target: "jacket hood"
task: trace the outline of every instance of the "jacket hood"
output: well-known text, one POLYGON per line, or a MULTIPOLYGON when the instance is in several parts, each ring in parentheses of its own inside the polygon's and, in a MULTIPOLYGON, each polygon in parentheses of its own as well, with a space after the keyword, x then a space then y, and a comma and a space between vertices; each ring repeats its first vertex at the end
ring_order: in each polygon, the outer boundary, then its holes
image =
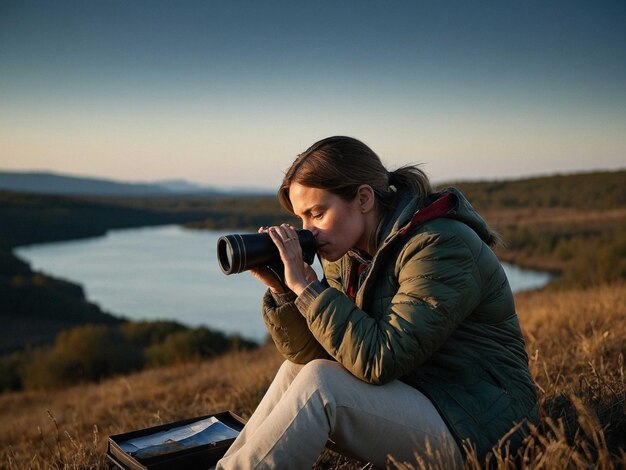
POLYGON ((379 246, 397 233, 406 234, 413 227, 432 219, 439 217, 449 218, 457 220, 472 228, 483 241, 489 245, 494 245, 498 239, 496 234, 490 230, 486 222, 475 210, 467 199, 458 189, 450 187, 428 196, 425 206, 418 209, 420 202, 420 197, 407 191, 399 193, 399 200, 395 210, 385 221, 378 237, 379 246))

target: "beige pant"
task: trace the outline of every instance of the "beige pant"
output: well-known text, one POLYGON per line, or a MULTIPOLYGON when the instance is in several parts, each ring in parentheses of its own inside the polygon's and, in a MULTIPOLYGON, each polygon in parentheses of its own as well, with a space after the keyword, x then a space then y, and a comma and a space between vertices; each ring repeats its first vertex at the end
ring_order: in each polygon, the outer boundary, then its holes
POLYGON ((326 360, 315 360, 303 366, 286 361, 282 365, 266 394, 241 433, 217 465, 216 469, 310 469, 317 460, 328 440, 332 440, 334 450, 382 468, 386 467, 389 454, 398 462, 441 462, 441 468, 462 467, 461 454, 444 422, 430 401, 419 391, 397 380, 381 386, 368 384, 357 379, 338 363, 326 360))

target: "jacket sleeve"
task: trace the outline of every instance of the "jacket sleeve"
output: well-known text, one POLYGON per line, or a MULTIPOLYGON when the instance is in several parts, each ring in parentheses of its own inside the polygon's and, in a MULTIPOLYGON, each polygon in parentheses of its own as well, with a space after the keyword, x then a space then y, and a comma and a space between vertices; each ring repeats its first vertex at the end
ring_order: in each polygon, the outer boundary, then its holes
POLYGON ((330 357, 315 338, 309 329, 305 319, 292 301, 278 306, 268 288, 268 290, 263 298, 263 320, 279 352, 287 359, 295 363, 304 364, 314 359, 330 357))
POLYGON ((397 288, 388 307, 379 318, 374 318, 359 308, 345 294, 334 288, 327 289, 314 300, 305 315, 309 328, 326 351, 358 378, 371 383, 381 384, 399 378, 425 361, 442 345, 464 318, 472 312, 480 298, 480 281, 475 259, 472 252, 463 239, 451 233, 419 233, 410 240, 401 251, 396 262, 397 288))

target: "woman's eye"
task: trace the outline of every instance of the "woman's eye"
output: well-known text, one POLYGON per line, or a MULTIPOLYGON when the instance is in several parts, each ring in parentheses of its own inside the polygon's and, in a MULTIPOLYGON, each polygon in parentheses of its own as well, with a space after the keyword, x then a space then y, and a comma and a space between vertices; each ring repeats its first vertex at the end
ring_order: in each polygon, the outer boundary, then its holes
POLYGON ((315 213, 317 214, 312 214, 312 218, 318 220, 322 218, 323 214, 324 213, 315 213))

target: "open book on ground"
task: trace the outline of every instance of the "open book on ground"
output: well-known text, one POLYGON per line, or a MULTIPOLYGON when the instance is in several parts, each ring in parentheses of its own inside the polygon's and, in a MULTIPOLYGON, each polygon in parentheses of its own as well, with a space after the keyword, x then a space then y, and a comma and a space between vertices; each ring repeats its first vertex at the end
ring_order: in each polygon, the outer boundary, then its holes
POLYGON ((194 447, 218 442, 238 437, 239 432, 228 426, 212 415, 211 417, 185 425, 128 440, 117 444, 122 450, 136 458, 144 459, 194 447))

